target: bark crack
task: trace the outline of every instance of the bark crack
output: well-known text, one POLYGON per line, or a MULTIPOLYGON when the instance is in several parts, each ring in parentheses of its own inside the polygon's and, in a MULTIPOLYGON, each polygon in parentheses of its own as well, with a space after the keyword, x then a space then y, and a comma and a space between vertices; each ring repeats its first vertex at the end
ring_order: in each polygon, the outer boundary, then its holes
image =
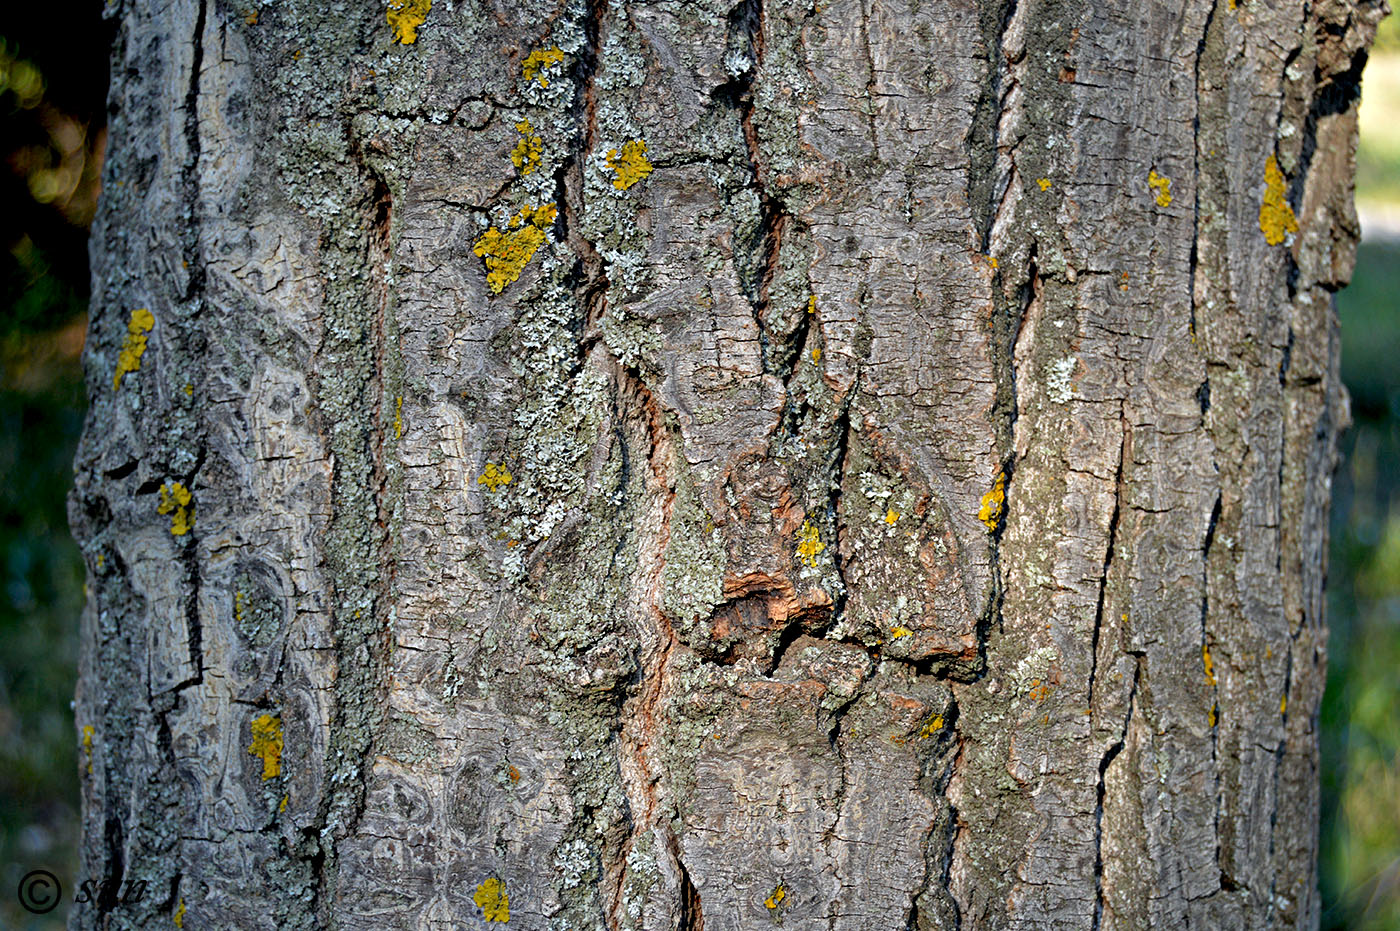
POLYGON ((1135 707, 1135 700, 1144 658, 1142 653, 1133 653, 1136 659, 1133 678, 1128 697, 1128 708, 1119 736, 1103 755, 1099 762, 1096 792, 1094 859, 1095 905, 1092 927, 1093 931, 1100 929, 1105 902, 1103 887, 1103 821, 1105 806, 1107 770, 1124 748, 1135 707))
POLYGON ((1107 547, 1099 582, 1094 623, 1091 640, 1091 666, 1088 683, 1088 706, 1092 711, 1094 704, 1099 644, 1102 627, 1109 571, 1114 558, 1117 531, 1120 519, 1124 488, 1123 480, 1124 466, 1130 429, 1125 414, 1125 404, 1120 401, 1119 416, 1122 433, 1114 480, 1115 496, 1113 510, 1109 522, 1107 547))

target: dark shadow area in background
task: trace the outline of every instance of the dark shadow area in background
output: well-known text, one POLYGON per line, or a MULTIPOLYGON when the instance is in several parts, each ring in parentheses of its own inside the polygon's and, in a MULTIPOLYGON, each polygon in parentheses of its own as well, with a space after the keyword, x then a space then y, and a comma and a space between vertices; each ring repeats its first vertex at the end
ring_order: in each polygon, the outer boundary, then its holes
POLYGON ((78 550, 68 533, 65 498, 71 483, 73 455, 85 408, 80 363, 89 290, 87 231, 95 206, 105 123, 109 28, 101 19, 102 2, 8 4, 0 28, 0 314, 0 608, 0 928, 33 931, 62 928, 67 908, 36 917, 19 909, 15 891, 22 875, 32 869, 47 869, 58 876, 70 901, 74 892, 78 830, 78 743, 70 706, 76 675, 78 619, 82 604, 83 568, 78 550))
MULTIPOLYGON (((3 584, 0 588, 0 928, 36 931, 62 928, 66 907, 39 918, 19 910, 12 894, 21 876, 33 868, 57 873, 70 901, 75 889, 80 738, 71 713, 84 569, 66 525, 65 501, 84 404, 79 362, 89 285, 85 231, 94 207, 103 133, 110 27, 101 20, 101 1, 57 9, 54 4, 12 4, 0 29, 0 145, 5 163, 0 169, 0 532, 3 584)), ((1400 878, 1396 701, 1400 659, 1400 394, 1400 244, 1364 246, 1353 286, 1341 295, 1344 378, 1352 392, 1355 427, 1344 439, 1345 461, 1336 481, 1328 599, 1332 630, 1328 687, 1321 714, 1323 820, 1320 867, 1327 929, 1400 927, 1400 878)))

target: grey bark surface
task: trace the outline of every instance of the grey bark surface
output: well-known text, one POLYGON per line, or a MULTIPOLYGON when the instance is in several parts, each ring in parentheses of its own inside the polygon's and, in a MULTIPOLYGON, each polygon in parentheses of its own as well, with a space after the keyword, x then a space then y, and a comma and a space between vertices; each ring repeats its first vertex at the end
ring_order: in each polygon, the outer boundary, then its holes
POLYGON ((91 404, 70 511, 90 569, 77 714, 83 763, 84 877, 148 883, 137 902, 108 895, 74 909, 73 929, 586 929, 1307 928, 1317 926, 1317 718, 1327 645, 1321 604, 1330 477, 1346 413, 1332 295, 1349 277, 1358 228, 1350 199, 1360 72, 1383 2, 1212 0, 1106 5, 1085 0, 591 0, 380 2, 115 0, 111 135, 93 247, 95 296, 86 357, 91 404))

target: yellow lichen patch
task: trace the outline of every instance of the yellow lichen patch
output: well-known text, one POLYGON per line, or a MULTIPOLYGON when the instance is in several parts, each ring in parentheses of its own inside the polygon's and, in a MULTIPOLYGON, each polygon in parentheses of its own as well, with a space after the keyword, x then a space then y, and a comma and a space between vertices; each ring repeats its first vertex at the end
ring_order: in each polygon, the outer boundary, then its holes
POLYGON ((262 777, 264 781, 277 777, 280 773, 280 761, 283 750, 283 732, 281 719, 277 716, 265 713, 254 719, 250 726, 252 741, 248 748, 249 753, 260 758, 263 764, 262 777))
POLYGON ((901 516, 900 512, 891 508, 892 509, 888 509, 884 517, 884 521, 888 526, 893 526, 897 523, 901 516))
POLYGON ((118 389, 125 374, 139 370, 142 356, 147 349, 147 334, 153 329, 155 320, 151 312, 144 307, 132 311, 128 325, 127 333, 120 351, 113 383, 113 390, 118 389))
POLYGON ((909 628, 901 626, 896 626, 891 629, 890 636, 892 640, 912 636, 913 632, 909 628))
POLYGON ((512 162, 522 175, 527 175, 533 172, 539 165, 542 155, 542 139, 535 131, 528 119, 515 123, 515 128, 522 135, 510 155, 512 162))
POLYGON ((289 795, 285 794, 284 795, 279 803, 278 809, 279 813, 285 813, 289 800, 289 795))
POLYGON ((1047 191, 1051 186, 1051 182, 1049 178, 1043 178, 1045 177, 1037 179, 1037 183, 1041 191, 1047 191))
POLYGON ((186 906, 182 897, 179 901, 177 909, 173 914, 172 921, 176 929, 183 929, 183 924, 186 911, 186 906))
POLYGON ((984 257, 987 263, 991 269, 995 270, 999 268, 999 263, 996 257, 989 254, 984 257))
POLYGON ((179 482, 173 482, 160 486, 160 503, 157 509, 158 514, 171 516, 171 524, 170 531, 173 535, 182 536, 194 527, 194 509, 191 492, 179 482))
POLYGON ((477 886, 473 901, 482 911, 484 920, 488 922, 509 922, 509 899, 503 883, 495 877, 489 877, 477 886))
POLYGON ((615 173, 612 185, 619 190, 626 190, 649 175, 653 170, 652 164, 646 156, 647 146, 642 139, 634 139, 624 143, 620 151, 616 149, 610 150, 607 157, 607 164, 615 173))
POLYGON ((919 739, 926 739, 935 735, 944 725, 944 716, 940 713, 935 713, 922 727, 919 734, 919 739))
POLYGON ((986 526, 989 531, 994 531, 998 525, 1003 511, 1005 498, 1005 471, 998 473, 992 489, 982 496, 978 519, 986 526))
POLYGON ((1169 206, 1173 199, 1170 193, 1171 182, 1169 178, 1157 174, 1154 169, 1149 171, 1148 182, 1149 189, 1155 192, 1155 201, 1158 206, 1163 207, 1169 206))
POLYGON ((1285 196, 1285 182, 1275 156, 1271 155, 1266 159, 1265 172, 1266 192, 1259 211, 1259 226, 1268 244, 1273 245, 1283 243, 1289 233, 1297 232, 1299 228, 1296 217, 1285 196))
POLYGON ((487 269, 487 283, 493 293, 500 293, 505 286, 517 280, 524 268, 545 240, 545 231, 557 218, 557 210, 553 202, 536 207, 528 205, 511 218, 507 230, 502 231, 490 226, 474 244, 474 254, 483 259, 487 269))
POLYGON ((819 363, 821 358, 822 350, 819 348, 813 348, 811 355, 813 363, 819 363))
POLYGON ((1287 705, 1287 697, 1285 693, 1281 698, 1279 710, 1281 715, 1286 713, 1287 705))
POLYGON ((1213 670, 1213 660, 1207 645, 1203 644, 1202 649, 1202 654, 1206 684, 1210 686, 1217 686, 1217 680, 1213 670))
POLYGON ((488 462, 482 475, 478 477, 477 484, 486 486, 493 493, 503 486, 511 483, 513 476, 504 464, 499 465, 488 462))
POLYGON ((787 896, 785 886, 780 882, 764 901, 765 907, 772 911, 776 911, 787 896))
POLYGON ((395 412, 395 416, 393 422, 395 437, 397 439, 402 438, 403 428, 402 410, 403 406, 403 396, 396 397, 395 412))
POLYGON ((82 729, 82 745, 86 759, 86 771, 89 776, 93 771, 92 759, 93 741, 95 730, 92 725, 85 725, 82 729))
POLYGON ((549 87, 549 82, 544 73, 549 67, 562 61, 564 57, 563 51, 556 46, 546 49, 533 50, 525 60, 522 67, 523 76, 527 80, 537 80, 542 87, 549 87))
POLYGON ((809 521, 804 522, 798 534, 798 542, 797 552, 802 562, 809 567, 815 567, 817 563, 817 557, 827 547, 820 539, 819 529, 809 521))
POLYGON ((1208 725, 1214 727, 1217 722, 1217 704, 1213 702, 1208 714, 1208 725))
POLYGON ((386 12, 387 21, 394 31, 394 40, 406 45, 416 43, 418 29, 426 19, 431 6, 431 0, 389 0, 386 12))

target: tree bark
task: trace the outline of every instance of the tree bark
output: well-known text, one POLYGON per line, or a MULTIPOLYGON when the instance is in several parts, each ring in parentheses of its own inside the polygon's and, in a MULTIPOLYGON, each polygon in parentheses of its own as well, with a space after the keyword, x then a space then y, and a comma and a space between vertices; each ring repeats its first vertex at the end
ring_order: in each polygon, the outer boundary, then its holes
POLYGON ((1346 413, 1332 295, 1349 278, 1357 229, 1350 193, 1361 66, 1383 2, 1204 0, 1113 7, 1088 0, 391 1, 115 0, 111 135, 93 247, 95 297, 86 360, 91 405, 70 512, 90 570, 78 699, 87 879, 147 884, 144 897, 109 891, 74 909, 72 928, 613 929, 1265 928, 1317 926, 1317 717, 1326 651, 1322 596, 1330 475, 1346 413))

